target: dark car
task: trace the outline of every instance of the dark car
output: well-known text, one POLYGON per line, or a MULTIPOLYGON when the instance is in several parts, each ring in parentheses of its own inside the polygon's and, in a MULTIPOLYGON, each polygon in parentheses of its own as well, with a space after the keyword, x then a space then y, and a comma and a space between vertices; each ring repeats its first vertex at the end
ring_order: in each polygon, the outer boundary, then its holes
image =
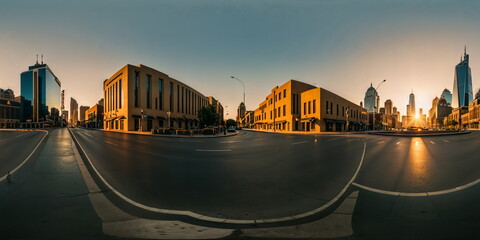
POLYGON ((229 132, 235 132, 235 127, 231 126, 226 130, 229 132))
POLYGON ((234 129, 237 130, 242 130, 242 127, 238 126, 234 129))

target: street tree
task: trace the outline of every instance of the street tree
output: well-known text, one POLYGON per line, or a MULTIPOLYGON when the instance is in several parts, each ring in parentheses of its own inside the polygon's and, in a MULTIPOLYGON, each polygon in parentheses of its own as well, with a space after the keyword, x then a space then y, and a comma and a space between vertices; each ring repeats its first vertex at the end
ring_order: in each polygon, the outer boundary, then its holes
POLYGON ((231 126, 236 126, 237 124, 235 120, 233 119, 228 119, 226 122, 226 124, 227 128, 231 126))
POLYGON ((203 107, 199 110, 198 114, 199 122, 200 120, 200 125, 203 129, 206 126, 210 126, 216 123, 218 119, 218 114, 217 114, 214 106, 213 105, 209 105, 204 107, 203 107))

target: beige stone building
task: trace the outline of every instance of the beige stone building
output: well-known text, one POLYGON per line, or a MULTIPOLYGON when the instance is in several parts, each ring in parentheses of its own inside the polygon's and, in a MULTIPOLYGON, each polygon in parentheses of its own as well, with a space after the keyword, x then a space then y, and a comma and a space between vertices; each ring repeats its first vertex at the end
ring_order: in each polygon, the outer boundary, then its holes
POLYGON ((171 127, 179 129, 193 128, 199 126, 198 117, 198 111, 203 107, 209 105, 209 99, 198 91, 179 81, 170 77, 166 74, 144 65, 132 66, 134 65, 126 65, 119 70, 108 79, 105 80, 103 85, 104 93, 104 129, 108 130, 131 131, 149 131, 153 128, 162 128, 171 127))
POLYGON ((363 129, 366 123, 366 110, 359 106, 323 88, 317 88, 309 84, 293 80, 291 80, 280 86, 273 88, 270 93, 254 112, 254 128, 263 130, 286 131, 301 131, 314 132, 337 131, 353 131, 363 129))

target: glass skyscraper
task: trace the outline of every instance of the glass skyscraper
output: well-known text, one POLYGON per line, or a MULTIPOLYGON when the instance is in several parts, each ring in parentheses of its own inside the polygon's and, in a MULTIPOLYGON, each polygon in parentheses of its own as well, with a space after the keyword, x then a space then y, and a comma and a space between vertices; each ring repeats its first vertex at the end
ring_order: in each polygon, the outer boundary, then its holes
POLYGON ((28 71, 22 72, 20 77, 21 85, 21 93, 22 105, 21 122, 40 122, 55 125, 59 123, 60 119, 61 93, 61 83, 48 66, 47 64, 39 64, 38 62, 34 65, 29 67, 28 71))
POLYGON ((451 92, 447 89, 444 89, 444 90, 441 95, 441 98, 444 98, 449 106, 453 105, 452 104, 452 96, 451 92))
POLYGON ((378 112, 379 108, 378 109, 379 103, 379 97, 377 92, 373 86, 371 85, 367 90, 365 94, 364 101, 364 107, 369 113, 378 112))
POLYGON ((466 106, 473 101, 472 81, 471 74, 471 70, 469 66, 469 56, 465 50, 463 59, 455 68, 454 84, 453 91, 452 107, 455 108, 462 106, 466 106))

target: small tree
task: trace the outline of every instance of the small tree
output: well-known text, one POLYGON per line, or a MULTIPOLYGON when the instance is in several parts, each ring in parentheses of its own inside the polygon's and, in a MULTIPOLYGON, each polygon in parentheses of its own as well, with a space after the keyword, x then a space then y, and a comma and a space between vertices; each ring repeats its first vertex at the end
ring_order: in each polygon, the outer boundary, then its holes
POLYGON ((218 119, 218 114, 217 114, 214 106, 213 105, 209 105, 205 107, 203 107, 201 108, 198 113, 198 117, 200 122, 200 126, 203 128, 206 126, 210 126, 214 124, 218 119))
POLYGON ((228 119, 226 122, 226 124, 227 128, 231 126, 236 126, 237 124, 235 120, 233 119, 228 119))

